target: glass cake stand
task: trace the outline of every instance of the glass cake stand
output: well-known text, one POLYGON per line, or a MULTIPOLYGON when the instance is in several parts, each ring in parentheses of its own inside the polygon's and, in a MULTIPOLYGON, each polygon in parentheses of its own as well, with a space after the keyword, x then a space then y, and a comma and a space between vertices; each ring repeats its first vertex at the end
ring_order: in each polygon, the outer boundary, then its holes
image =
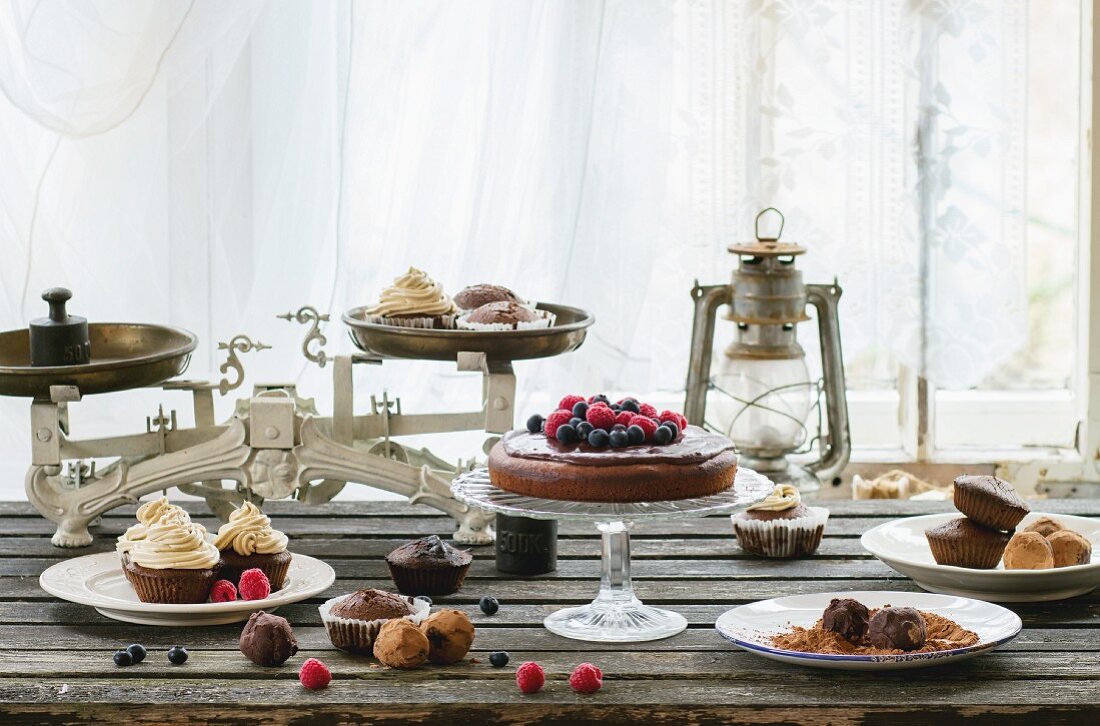
POLYGON ((686 628, 687 620, 680 614, 643 604, 635 595, 632 587, 629 531, 634 523, 655 520, 687 519, 736 512, 765 497, 774 488, 771 480, 751 470, 738 468, 733 487, 726 492, 701 498, 633 503, 606 503, 553 500, 520 495, 502 490, 491 484, 487 469, 482 468, 455 477, 451 489, 458 500, 493 513, 541 519, 593 522, 602 535, 602 567, 599 594, 590 604, 558 610, 544 619, 546 629, 564 637, 593 642, 631 642, 655 640, 675 635, 686 628))

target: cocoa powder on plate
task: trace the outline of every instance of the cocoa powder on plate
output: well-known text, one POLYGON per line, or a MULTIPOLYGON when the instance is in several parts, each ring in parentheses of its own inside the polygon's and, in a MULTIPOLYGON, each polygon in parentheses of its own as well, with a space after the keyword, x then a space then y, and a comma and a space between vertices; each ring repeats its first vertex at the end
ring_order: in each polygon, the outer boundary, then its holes
MULTIPOLYGON (((934 652, 972 646, 980 641, 977 634, 964 628, 952 620, 930 612, 919 611, 925 621, 927 634, 925 645, 912 651, 905 651, 898 649, 885 649, 872 647, 865 637, 859 644, 851 643, 837 633, 824 629, 820 619, 810 628, 794 626, 788 632, 770 636, 772 645, 781 649, 799 652, 836 655, 894 655, 898 654, 934 652)), ((870 609, 871 617, 878 610, 870 609)))

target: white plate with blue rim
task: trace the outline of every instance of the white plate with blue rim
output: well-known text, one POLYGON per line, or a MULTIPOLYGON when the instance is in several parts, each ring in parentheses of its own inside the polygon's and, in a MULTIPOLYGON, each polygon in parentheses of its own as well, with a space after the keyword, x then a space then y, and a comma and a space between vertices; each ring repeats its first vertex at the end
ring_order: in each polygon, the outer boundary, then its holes
POLYGON ((937 564, 924 535, 926 530, 962 516, 956 512, 900 518, 884 523, 862 534, 861 545, 869 552, 896 571, 910 578, 923 589, 936 593, 957 595, 999 602, 1039 602, 1060 600, 1085 594, 1100 586, 1100 519, 1068 515, 1033 512, 1026 516, 1016 528, 1019 532, 1041 517, 1053 518, 1091 542, 1093 550, 1092 561, 1087 564, 1040 570, 1005 570, 1003 562, 994 569, 984 570, 937 564))
POLYGON ((743 605, 726 612, 717 619, 716 628, 721 636, 746 651, 769 659, 815 668, 876 671, 928 667, 953 663, 990 652, 1015 638, 1022 631, 1022 621, 1014 612, 994 604, 962 597, 925 593, 860 591, 822 593, 788 596, 743 605), (773 645, 773 637, 788 632, 794 627, 811 628, 822 616, 824 610, 833 598, 852 598, 873 609, 889 606, 914 608, 948 618, 978 635, 978 642, 969 646, 933 652, 917 652, 886 655, 860 655, 809 653, 783 649, 773 645))

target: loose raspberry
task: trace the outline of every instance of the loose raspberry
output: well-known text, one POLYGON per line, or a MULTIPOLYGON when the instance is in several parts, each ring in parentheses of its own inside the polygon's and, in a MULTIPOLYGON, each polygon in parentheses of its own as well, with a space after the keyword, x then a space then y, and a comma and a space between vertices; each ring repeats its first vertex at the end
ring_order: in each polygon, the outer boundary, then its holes
POLYGON ((544 434, 549 439, 555 439, 558 427, 569 422, 572 417, 571 411, 563 410, 556 410, 547 417, 544 427, 544 434))
POLYGON ((533 694, 539 691, 545 683, 545 674, 543 668, 538 664, 534 662, 525 662, 518 667, 516 673, 516 683, 523 694, 533 694))
POLYGON ((635 414, 631 412, 627 411, 622 411, 616 416, 615 423, 618 424, 622 424, 628 427, 631 419, 635 414))
POLYGON ((211 602, 231 602, 237 600, 237 588, 231 581, 223 579, 215 582, 210 591, 210 598, 211 602))
POLYGON ((240 578, 238 586, 238 591, 242 600, 261 600, 267 598, 270 594, 271 590, 270 581, 264 572, 256 567, 243 572, 240 578))
POLYGON ((583 694, 589 694, 597 692, 602 687, 602 671, 597 667, 590 663, 580 663, 573 671, 570 677, 569 682, 571 687, 575 692, 583 694))
POLYGON ((611 409, 605 406, 591 406, 586 413, 586 420, 595 428, 609 431, 616 422, 616 417, 614 413, 611 409))
POLYGON ((585 401, 586 399, 582 396, 572 394, 564 396, 558 404, 557 408, 571 412, 576 403, 585 401))
POLYGON ((657 418, 657 411, 653 405, 647 403, 643 403, 639 405, 639 410, 640 414, 646 416, 650 418, 657 418))
POLYGON ((332 678, 331 672, 325 664, 314 658, 309 658, 302 665, 298 675, 301 683, 304 687, 310 690, 319 690, 327 687, 332 678))
POLYGON ((657 428, 657 425, 652 418, 641 414, 634 414, 630 420, 628 426, 638 425, 645 433, 646 441, 652 441, 657 428))

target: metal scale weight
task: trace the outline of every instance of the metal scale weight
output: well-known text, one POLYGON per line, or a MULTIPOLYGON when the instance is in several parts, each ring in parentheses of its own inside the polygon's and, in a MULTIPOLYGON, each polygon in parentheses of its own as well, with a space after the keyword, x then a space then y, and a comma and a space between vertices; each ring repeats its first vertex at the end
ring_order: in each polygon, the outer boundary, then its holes
POLYGON ((366 323, 363 308, 350 309, 343 317, 359 353, 327 357, 320 325, 329 319, 309 306, 278 317, 310 326, 301 348, 305 357, 319 367, 333 366, 333 414, 322 417, 311 399, 301 397, 293 384, 257 385, 226 422, 215 420, 214 395, 225 396, 240 386, 244 376, 239 355, 267 347, 241 334, 218 346, 228 357, 219 370, 227 376, 216 382, 175 379, 184 372, 198 340, 183 329, 147 324, 88 323, 64 312, 70 292, 55 287, 42 295, 50 304, 50 317, 32 321, 30 328, 0 333, 0 395, 31 398, 31 464, 26 477, 27 498, 44 517, 58 524, 51 542, 59 547, 80 547, 93 542, 87 526, 103 513, 147 494, 173 486, 204 499, 221 519, 247 496, 254 501, 292 497, 310 505, 328 502, 348 483, 356 482, 398 493, 446 512, 458 522, 455 541, 471 544, 490 543, 492 515, 455 500, 451 492, 451 479, 472 467, 473 461, 450 463, 426 450, 403 447, 390 437, 483 429, 489 435, 484 450, 513 425, 516 381, 512 361, 559 355, 580 347, 594 318, 585 311, 567 306, 539 304, 557 315, 557 323, 549 329, 500 332, 410 329, 366 323), (394 359, 453 361, 461 371, 481 372, 483 383, 481 410, 455 413, 404 414, 398 400, 371 398, 371 413, 354 413, 353 368, 357 365, 379 365, 394 359), (86 396, 143 387, 191 392, 195 426, 179 428, 175 410, 147 418, 144 433, 82 440, 71 437, 67 407, 86 396), (113 460, 97 470, 95 460, 113 460))

